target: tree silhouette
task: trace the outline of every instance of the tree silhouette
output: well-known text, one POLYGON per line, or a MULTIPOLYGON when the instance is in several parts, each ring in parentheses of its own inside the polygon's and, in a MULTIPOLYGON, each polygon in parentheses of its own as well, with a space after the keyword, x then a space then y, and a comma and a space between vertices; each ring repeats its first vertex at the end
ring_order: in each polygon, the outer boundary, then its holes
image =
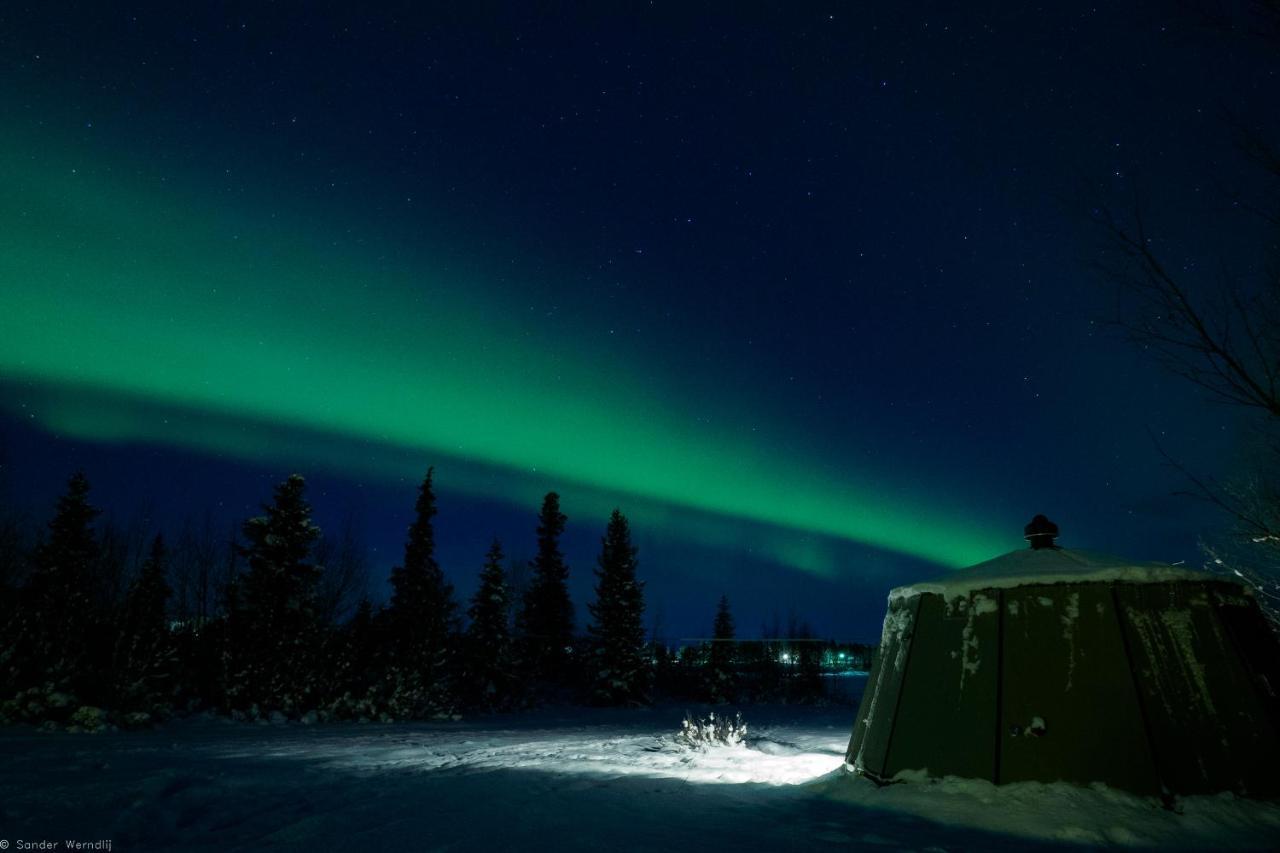
POLYGON ((537 553, 531 564, 533 575, 525 595, 522 613, 522 624, 526 665, 533 676, 563 683, 568 678, 568 663, 573 641, 574 613, 567 586, 568 568, 559 547, 559 538, 564 531, 567 518, 560 510, 558 493, 550 492, 544 497, 537 530, 537 553))
POLYGON ((227 698, 232 707, 244 708, 257 705, 260 711, 275 710, 293 714, 308 707, 318 692, 318 656, 322 635, 316 607, 316 587, 322 571, 310 559, 313 545, 321 533, 311 519, 311 509, 304 497, 305 479, 295 474, 276 487, 272 504, 262 506, 265 514, 245 521, 242 532, 247 544, 240 548, 249 568, 241 583, 233 587, 230 604, 234 624, 227 671, 227 698))
POLYGON ((735 633, 735 627, 727 596, 722 596, 718 605, 713 627, 713 638, 708 661, 706 691, 711 702, 720 703, 733 701, 736 691, 736 681, 733 669, 733 653, 735 633))
POLYGON ((452 586, 444 576, 435 558, 434 518, 437 513, 433 484, 434 468, 429 468, 415 504, 415 517, 408 530, 403 563, 392 570, 393 595, 386 615, 389 628, 388 709, 393 717, 426 717, 449 711, 454 701, 454 687, 451 682, 451 642, 457 631, 456 605, 452 586))
POLYGON ((644 647, 643 605, 643 583, 636 578, 637 549, 632 545, 628 521, 619 509, 613 509, 598 558, 596 600, 588 606, 594 621, 587 629, 593 640, 594 667, 590 689, 593 701, 604 704, 641 704, 648 701, 651 673, 644 647))
POLYGON ((129 588, 119 626, 114 655, 115 701, 119 709, 131 709, 149 716, 138 721, 144 722, 154 715, 167 713, 175 685, 176 665, 176 651, 167 623, 166 604, 171 592, 166 579, 169 557, 162 536, 156 535, 139 575, 129 588))
POLYGON ((34 551, 32 571, 20 595, 22 603, 8 625, 4 645, 0 652, 0 664, 11 689, 45 684, 58 691, 91 692, 97 685, 96 671, 104 661, 89 660, 100 648, 100 617, 93 592, 96 585, 94 574, 100 555, 93 524, 100 512, 88 501, 90 483, 82 471, 70 476, 65 493, 58 500, 53 518, 49 521, 47 539, 34 551))
POLYGON ((466 634, 466 664, 464 668, 467 700, 472 707, 488 710, 501 710, 511 706, 516 685, 512 662, 509 624, 510 614, 510 596, 503 564, 504 557, 500 542, 495 538, 487 552, 478 587, 468 610, 469 623, 466 634))
POLYGON ((374 718, 377 714, 378 689, 382 678, 379 643, 382 638, 372 604, 367 597, 360 600, 351 619, 334 634, 331 663, 332 677, 328 710, 336 717, 342 719, 374 718))

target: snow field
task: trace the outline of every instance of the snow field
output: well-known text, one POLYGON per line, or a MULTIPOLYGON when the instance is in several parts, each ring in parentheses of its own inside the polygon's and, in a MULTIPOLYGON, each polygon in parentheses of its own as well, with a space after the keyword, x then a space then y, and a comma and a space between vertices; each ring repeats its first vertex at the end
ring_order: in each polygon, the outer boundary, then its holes
POLYGON ((485 850, 803 850, 848 848, 962 850, 1080 849, 1081 845, 1169 849, 1273 849, 1280 845, 1280 805, 1224 797, 1188 798, 1177 815, 1148 800, 1109 790, 1030 783, 998 787, 970 780, 919 781, 880 788, 845 771, 843 761, 854 711, 850 708, 745 708, 750 734, 745 744, 690 752, 673 742, 685 709, 669 707, 636 711, 569 709, 447 723, 378 725, 254 726, 207 718, 174 723, 161 731, 90 736, 11 730, 0 733, 0 837, 10 840, 112 838, 115 850, 307 850, 328 849, 485 850))

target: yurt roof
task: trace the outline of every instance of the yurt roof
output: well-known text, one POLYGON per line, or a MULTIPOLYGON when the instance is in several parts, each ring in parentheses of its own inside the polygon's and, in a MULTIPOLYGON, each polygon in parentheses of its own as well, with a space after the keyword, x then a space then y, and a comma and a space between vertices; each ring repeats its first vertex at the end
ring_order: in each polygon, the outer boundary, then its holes
POLYGON ((938 594, 948 598, 962 596, 978 590, 1049 584, 1096 582, 1154 583, 1176 581, 1231 581, 1235 579, 1185 567, 1155 562, 1139 562, 1090 551, 1054 547, 1017 550, 939 577, 896 588, 890 594, 890 599, 903 598, 926 593, 938 594))

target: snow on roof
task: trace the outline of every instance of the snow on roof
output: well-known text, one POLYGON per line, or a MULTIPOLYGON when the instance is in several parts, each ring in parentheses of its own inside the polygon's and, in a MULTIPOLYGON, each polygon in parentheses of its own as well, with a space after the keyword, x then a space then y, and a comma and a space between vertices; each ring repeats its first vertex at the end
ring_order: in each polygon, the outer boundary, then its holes
POLYGON ((1004 589, 1027 585, 1092 582, 1151 583, 1175 581, 1214 581, 1235 582, 1234 579, 1186 567, 1154 562, 1138 562, 1089 551, 1058 548, 1028 549, 1011 552, 984 562, 929 580, 900 587, 891 591, 889 599, 904 598, 925 593, 939 594, 949 598, 966 595, 977 590, 999 588, 1004 589))

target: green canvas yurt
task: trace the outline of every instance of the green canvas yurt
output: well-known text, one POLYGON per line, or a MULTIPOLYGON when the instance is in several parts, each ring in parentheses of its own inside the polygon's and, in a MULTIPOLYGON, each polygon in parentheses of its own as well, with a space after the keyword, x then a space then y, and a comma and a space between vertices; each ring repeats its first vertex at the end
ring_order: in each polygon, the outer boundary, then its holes
POLYGON ((998 784, 1022 781, 1098 783, 1143 794, 1174 795, 1229 791, 1256 796, 1280 795, 1280 645, 1248 588, 1221 576, 1165 564, 1141 563, 1055 546, 1057 527, 1039 515, 1025 530, 1031 546, 931 581, 892 590, 879 653, 858 712, 846 758, 848 768, 880 782, 949 776, 985 779, 998 784))

